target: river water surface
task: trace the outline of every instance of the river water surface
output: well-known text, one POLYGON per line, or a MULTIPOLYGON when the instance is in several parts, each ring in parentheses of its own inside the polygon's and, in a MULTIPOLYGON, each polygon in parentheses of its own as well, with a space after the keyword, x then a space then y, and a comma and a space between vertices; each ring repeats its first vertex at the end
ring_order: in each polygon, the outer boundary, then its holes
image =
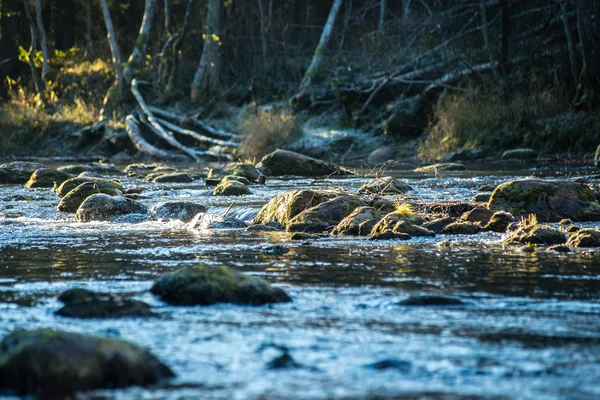
MULTIPOLYGON (((58 199, 49 189, 29 189, 13 185, 0 188, 0 338, 16 329, 52 328, 124 339, 148 348, 175 371, 177 378, 161 386, 82 394, 77 398, 110 399, 295 399, 416 398, 439 399, 599 399, 600 391, 600 252, 585 248, 566 254, 538 250, 530 254, 502 244, 502 235, 493 233, 462 237, 438 235, 434 238, 374 242, 353 238, 328 238, 293 243, 285 233, 252 233, 241 230, 198 231, 178 221, 161 222, 129 217, 113 222, 79 224, 72 215, 55 212, 58 199), (175 307, 164 304, 148 292, 154 279, 163 272, 200 263, 224 264, 265 279, 285 289, 292 298, 292 303, 255 307, 220 305, 205 307, 175 307), (54 315, 61 305, 55 297, 67 289, 77 287, 106 292, 126 293, 151 304, 159 318, 131 318, 111 320, 76 320, 54 315), (450 295, 464 301, 464 306, 403 307, 399 302, 414 294, 450 295), (296 368, 272 369, 270 362, 287 353, 296 361, 296 368), (290 248, 286 254, 273 254, 263 250, 276 244, 290 248)), ((223 212, 235 201, 231 212, 248 221, 275 194, 294 189, 336 187, 355 192, 366 178, 354 178, 321 180, 303 179, 269 180, 266 186, 252 186, 253 195, 242 198, 212 197, 201 180, 190 184, 144 184, 147 207, 165 200, 185 199, 207 204, 210 212, 223 212)), ((478 186, 536 174, 532 169, 516 171, 484 171, 434 178, 398 172, 416 189, 410 194, 419 200, 467 200, 477 193, 478 186)), ((557 174, 593 174, 589 169, 570 169, 557 174)), ((121 177, 127 185, 142 185, 140 180, 121 177)))

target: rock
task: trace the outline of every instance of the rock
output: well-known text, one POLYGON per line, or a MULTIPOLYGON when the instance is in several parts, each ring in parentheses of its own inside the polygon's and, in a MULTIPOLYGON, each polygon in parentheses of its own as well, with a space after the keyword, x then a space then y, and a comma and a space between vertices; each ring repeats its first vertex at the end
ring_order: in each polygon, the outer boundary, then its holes
POLYGON ((230 215, 223 217, 222 215, 211 213, 198 213, 188 225, 188 229, 206 230, 223 229, 246 229, 246 224, 242 220, 230 215))
POLYGON ((378 164, 382 164, 389 160, 393 160, 396 155, 396 151, 394 148, 387 146, 382 146, 375 150, 370 153, 368 157, 367 162, 369 166, 374 166, 378 164))
POLYGON ((286 175, 305 176, 325 176, 335 174, 346 174, 348 173, 334 164, 293 152, 284 150, 277 150, 265 156, 264 156, 259 165, 259 168, 266 168, 270 172, 265 175, 278 176, 286 175))
POLYGON ((0 184, 25 184, 36 170, 43 168, 47 168, 43 165, 38 163, 17 161, 3 164, 0 164, 0 184))
POLYGON ((147 350, 124 341, 44 329, 28 331, 16 331, 6 336, 0 343, 0 391, 9 390, 20 396, 59 396, 64 399, 68 394, 78 391, 123 388, 131 386, 146 386, 174 376, 171 370, 147 350))
POLYGON ((519 243, 531 245, 550 245, 563 244, 567 242, 566 234, 560 230, 548 225, 539 224, 535 218, 530 218, 520 222, 517 229, 510 234, 504 241, 507 243, 519 243))
POLYGON ((378 195, 372 197, 368 205, 376 209, 383 215, 385 215, 395 211, 396 209, 396 202, 386 197, 382 197, 378 195))
POLYGON ((180 220, 184 222, 189 222, 199 213, 206 212, 206 207, 200 204, 188 201, 170 201, 160 203, 153 206, 150 212, 151 218, 155 220, 180 220))
POLYGON ((361 206, 356 209, 342 220, 331 233, 333 235, 345 235, 364 236, 368 236, 375 225, 382 217, 381 213, 373 207, 361 206))
POLYGON ((228 175, 224 177, 223 177, 219 183, 233 182, 237 182, 246 185, 250 185, 251 183, 247 178, 239 176, 232 175, 228 175))
POLYGON ((76 212, 76 217, 79 222, 100 221, 108 220, 112 217, 117 215, 134 214, 146 214, 148 211, 146 207, 137 201, 121 197, 104 194, 95 194, 85 199, 76 212))
POLYGON ((416 296, 411 296, 408 298, 399 302, 398 305, 407 306, 453 306, 466 305, 462 300, 452 297, 437 295, 418 295, 416 296))
POLYGON ((480 192, 493 192, 497 186, 498 185, 492 184, 483 184, 485 185, 481 185, 477 190, 480 192))
POLYGON ((484 227, 486 229, 495 232, 501 233, 506 231, 508 227, 511 223, 515 222, 515 219, 513 215, 507 212, 502 211, 498 211, 493 214, 489 221, 484 227))
POLYGON ((562 253, 567 253, 571 252, 571 250, 569 246, 564 244, 557 244, 559 245, 554 245, 547 248, 547 251, 552 251, 562 253))
POLYGON ((288 232, 322 232, 331 227, 335 227, 342 220, 358 207, 365 205, 365 202, 359 197, 351 195, 344 195, 321 203, 300 213, 291 219, 286 226, 288 232))
POLYGON ((353 131, 345 131, 329 129, 313 129, 309 128, 305 125, 302 130, 302 135, 296 140, 286 146, 286 149, 320 159, 332 160, 341 158, 352 148, 369 145, 371 139, 364 136, 353 131))
POLYGON ((395 211, 385 215, 373 228, 370 235, 375 235, 381 233, 392 231, 395 226, 401 221, 407 221, 414 225, 419 225, 424 222, 421 216, 414 214, 410 214, 400 213, 395 211))
POLYGON ((443 162, 472 162, 488 157, 488 152, 483 150, 477 149, 466 149, 450 154, 442 158, 443 162))
POLYGON ((491 193, 480 193, 476 195, 470 200, 476 203, 488 203, 490 199, 491 195, 491 193))
POLYGON ((90 172, 102 175, 119 175, 122 173, 115 166, 111 164, 107 164, 99 163, 95 162, 90 164, 84 165, 70 165, 64 166, 57 168, 57 170, 68 174, 75 175, 79 174, 83 172, 90 172))
POLYGON ((80 176, 66 180, 56 188, 55 187, 54 192, 60 197, 62 197, 80 185, 89 182, 98 184, 100 186, 112 186, 113 188, 123 192, 125 189, 123 185, 120 182, 103 178, 96 177, 82 176, 80 176))
POLYGON ((57 210, 63 212, 75 213, 84 201, 84 200, 93 195, 101 193, 112 196, 123 196, 123 194, 120 190, 116 189, 112 183, 108 182, 86 182, 78 186, 69 192, 62 198, 57 207, 57 210))
POLYGON ((594 160, 594 165, 598 168, 600 168, 600 144, 595 151, 594 160))
POLYGON ((253 221, 254 224, 268 223, 274 221, 278 222, 284 225, 288 224, 290 220, 303 211, 313 207, 319 204, 339 196, 341 193, 326 191, 304 190, 296 190, 279 194, 263 207, 253 221))
POLYGON ((237 164, 232 170, 232 174, 236 176, 246 178, 247 180, 255 182, 260 175, 260 173, 257 168, 250 164, 237 164))
POLYGON ((425 228, 437 234, 438 234, 442 233, 445 228, 449 225, 458 221, 457 220, 456 218, 448 217, 444 217, 446 218, 440 218, 427 222, 422 225, 424 229, 425 228))
POLYGON ((137 177, 138 176, 144 176, 150 173, 160 165, 158 164, 149 164, 139 163, 135 163, 129 165, 125 167, 124 172, 127 176, 137 177))
POLYGON ((462 202, 436 202, 427 205, 426 209, 431 213, 436 214, 446 214, 450 217, 454 217, 456 218, 461 217, 464 213, 468 212, 477 207, 478 206, 472 203, 462 202))
POLYGON ((253 194, 248 187, 242 183, 235 181, 226 181, 216 186, 212 193, 214 197, 215 196, 241 196, 253 194))
POLYGON ((282 289, 271 286, 265 280, 243 274, 224 266, 201 265, 166 273, 157 279, 151 290, 153 294, 157 295, 164 301, 173 305, 209 305, 217 303, 228 303, 257 306, 272 303, 291 302, 290 298, 282 289))
POLYGON ((29 188, 44 187, 52 187, 57 186, 61 183, 73 177, 71 174, 66 173, 49 168, 41 168, 33 172, 29 179, 25 184, 25 187, 29 188))
POLYGON ((71 289, 61 294, 58 299, 66 305, 55 313, 59 316, 76 318, 113 318, 136 317, 150 317, 155 315, 151 310, 149 305, 140 301, 124 298, 117 294, 101 293, 97 293, 82 289, 71 289))
POLYGON ((461 219, 471 222, 479 222, 483 224, 487 224, 495 213, 495 211, 490 210, 486 208, 481 207, 477 207, 466 213, 462 215, 461 219))
POLYGON ((600 247, 600 230, 592 228, 583 228, 572 234, 569 238, 567 242, 567 246, 574 247, 600 247))
POLYGON ((289 253, 290 249, 286 247, 279 245, 274 245, 276 246, 271 246, 261 249, 261 253, 272 255, 283 255, 289 253))
POLYGON ((426 166, 414 169, 414 172, 431 173, 435 173, 439 171, 463 171, 467 168, 462 164, 458 163, 439 163, 435 164, 426 166))
POLYGON ((445 227, 442 232, 443 234, 456 235, 472 235, 476 234, 480 232, 480 227, 470 222, 456 222, 451 224, 450 224, 445 227))
POLYGON ((193 182, 193 178, 189 174, 185 173, 162 173, 157 176, 153 177, 152 182, 155 183, 188 183, 193 182))
POLYGON ((410 185, 396 178, 390 177, 384 177, 382 178, 377 178, 371 182, 366 183, 359 189, 358 193, 364 193, 387 194, 402 194, 413 189, 410 185))
POLYGON ((289 354, 286 352, 281 355, 268 362, 266 368, 270 370, 285 369, 290 369, 299 368, 302 366, 296 362, 289 354))
POLYGON ((391 231, 384 231, 386 232, 372 234, 369 238, 369 240, 377 241, 380 240, 408 240, 412 237, 411 236, 405 233, 394 232, 390 230, 391 231))
POLYGON ((435 233, 432 231, 427 229, 420 226, 415 225, 405 220, 401 220, 393 227, 392 231, 395 233, 404 233, 409 235, 412 237, 434 237, 435 233))
POLYGON ((535 150, 528 148, 522 148, 518 149, 509 150, 505 151, 502 156, 502 160, 521 160, 519 161, 537 160, 538 154, 535 150))
POLYGON ((390 359, 383 359, 385 360, 378 361, 374 363, 365 365, 365 369, 366 368, 372 369, 380 371, 392 369, 397 370, 404 373, 408 373, 411 371, 412 367, 411 363, 407 361, 402 360, 390 359))
POLYGON ((595 199, 592 191, 587 185, 568 181, 549 181, 533 179, 510 181, 499 185, 493 193, 488 206, 489 210, 499 210, 508 211, 516 217, 534 213, 539 221, 556 222, 564 218, 569 218, 574 221, 600 221, 600 204, 595 199))
POLYGON ((276 221, 273 221, 266 224, 262 224, 252 225, 246 228, 246 231, 251 232, 276 232, 285 231, 285 226, 276 221))
POLYGON ((295 232, 291 234, 289 239, 292 241, 302 241, 311 240, 316 238, 319 237, 319 236, 306 233, 302 232, 295 232))

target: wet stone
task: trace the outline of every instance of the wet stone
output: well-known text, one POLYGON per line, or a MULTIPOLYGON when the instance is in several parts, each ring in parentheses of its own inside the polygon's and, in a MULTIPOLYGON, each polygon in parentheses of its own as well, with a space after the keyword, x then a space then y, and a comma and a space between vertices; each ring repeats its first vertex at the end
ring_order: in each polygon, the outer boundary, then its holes
POLYGON ((160 174, 152 179, 152 183, 188 183, 193 182, 193 178, 189 174, 185 173, 167 173, 165 174, 160 174))
POLYGON ((126 298, 118 294, 92 292, 84 289, 71 289, 61 294, 57 299, 63 302, 65 306, 56 312, 57 315, 74 318, 114 318, 137 317, 151 317, 156 315, 151 310, 149 305, 143 302, 126 298))
POLYGON ((112 196, 105 194, 94 194, 86 199, 78 208, 76 214, 77 220, 81 222, 100 221, 108 220, 115 216, 130 214, 146 214, 148 211, 144 205, 134 200, 116 196, 112 196))
POLYGON ((290 252, 290 249, 286 247, 279 245, 274 245, 276 246, 271 246, 261 249, 261 253, 265 254, 274 255, 282 255, 286 254, 290 252))
POLYGON ((406 373, 410 372, 412 368, 412 364, 408 361, 393 359, 384 359, 371 364, 365 365, 365 368, 371 369, 379 371, 390 370, 396 370, 401 372, 406 373))
POLYGON ((152 207, 150 214, 152 219, 159 220, 180 220, 184 222, 189 222, 199 213, 206 212, 206 208, 204 205, 188 201, 171 201, 157 204, 152 207))
POLYGON ((301 364, 298 364, 287 352, 277 357, 276 357, 267 363, 266 368, 270 370, 288 369, 301 368, 301 364))
POLYGON ((17 161, 3 164, 0 164, 0 184, 25 184, 36 170, 43 168, 47 168, 44 165, 37 163, 17 161))
POLYGON ((403 306, 458 306, 467 305, 463 301, 457 298, 453 297, 437 295, 415 295, 401 301, 396 304, 403 306))
POLYGON ((244 184, 240 182, 233 180, 225 181, 218 184, 213 191, 213 196, 241 196, 253 194, 252 193, 249 188, 244 184))
POLYGON ((42 168, 35 171, 31 176, 25 185, 25 187, 31 188, 42 187, 52 187, 57 186, 63 182, 73 177, 73 175, 63 172, 59 171, 49 168, 42 168))

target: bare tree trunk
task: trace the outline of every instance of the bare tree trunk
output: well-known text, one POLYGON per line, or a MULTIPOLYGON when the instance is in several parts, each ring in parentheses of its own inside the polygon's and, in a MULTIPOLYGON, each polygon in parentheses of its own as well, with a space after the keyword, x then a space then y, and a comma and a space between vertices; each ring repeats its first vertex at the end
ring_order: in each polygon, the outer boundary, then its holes
POLYGON ((43 22, 42 7, 41 0, 36 0, 36 18, 37 24, 40 34, 40 42, 42 53, 43 58, 42 63, 42 75, 41 77, 44 82, 46 82, 48 77, 48 63, 49 57, 47 39, 46 33, 43 22))
POLYGON ((335 0, 329 14, 328 19, 324 27, 321 37, 314 54, 311 64, 307 70, 300 85, 300 92, 308 88, 319 74, 323 60, 323 55, 327 48, 336 19, 343 0, 335 0))
POLYGON ((486 0, 481 0, 480 5, 482 18, 482 22, 483 26, 482 26, 484 41, 484 43, 488 57, 488 61, 492 66, 493 74, 496 80, 498 80, 498 76, 497 69, 495 65, 492 51, 489 38, 489 31, 487 15, 487 11, 485 3, 486 0))
POLYGON ((258 2, 259 15, 260 19, 261 39, 262 44, 263 62, 266 69, 266 65, 267 67, 268 48, 266 35, 265 20, 265 16, 263 4, 262 0, 257 0, 258 2))
POLYGON ((110 14, 110 11, 106 0, 100 0, 103 16, 107 31, 107 35, 112 56, 115 72, 115 83, 108 91, 105 97, 100 115, 101 119, 107 118, 120 108, 120 100, 123 95, 123 73, 120 53, 116 39, 116 35, 110 14))
POLYGON ((175 90, 178 75, 179 59, 179 51, 186 38, 189 26, 190 15, 194 4, 194 0, 188 0, 188 2, 185 13, 183 26, 180 31, 179 36, 173 44, 171 55, 167 57, 165 64, 165 77, 167 80, 166 91, 168 95, 172 95, 175 90))
POLYGON ((216 94, 219 86, 219 82, 221 65, 220 38, 220 21, 223 4, 223 0, 209 0, 208 4, 207 27, 208 28, 204 35, 204 44, 201 58, 191 86, 191 96, 193 100, 198 100, 216 94))
POLYGON ((164 0, 164 27, 166 34, 167 37, 171 35, 172 29, 172 15, 171 11, 170 0, 164 0))
POLYGON ((573 78, 575 85, 577 85, 578 79, 578 70, 579 70, 576 56, 575 52, 575 48, 572 34, 568 18, 567 0, 561 0, 560 4, 561 8, 563 21, 567 42, 570 62, 573 78))
POLYGON ((30 28, 31 40, 31 44, 29 50, 28 58, 28 62, 30 66, 33 77, 35 87, 40 99, 44 106, 47 106, 45 95, 45 89, 44 84, 35 65, 34 60, 36 51, 37 43, 36 29, 35 24, 31 16, 28 3, 28 0, 23 0, 23 4, 26 17, 29 23, 30 28))
POLYGON ((92 58, 93 54, 92 30, 91 2, 91 0, 85 0, 85 8, 86 28, 85 33, 86 45, 86 49, 85 54, 88 58, 92 58))
POLYGON ((131 54, 123 72, 123 83, 125 87, 128 87, 133 79, 137 68, 141 66, 145 60, 146 54, 146 50, 152 27, 152 21, 156 6, 156 0, 145 0, 145 10, 141 26, 131 54))
POLYGON ((387 0, 380 0, 379 13, 379 17, 378 32, 382 37, 385 33, 385 20, 387 5, 387 0))
POLYGON ((577 0, 577 7, 578 29, 580 40, 583 63, 583 69, 579 79, 579 86, 575 101, 576 107, 588 108, 598 102, 597 96, 599 87, 598 76, 599 71, 598 58, 600 39, 594 38, 594 28, 592 22, 592 14, 593 8, 590 0, 577 0))
POLYGON ((402 17, 405 21, 410 18, 411 14, 410 9, 410 7, 412 0, 402 0, 402 17))

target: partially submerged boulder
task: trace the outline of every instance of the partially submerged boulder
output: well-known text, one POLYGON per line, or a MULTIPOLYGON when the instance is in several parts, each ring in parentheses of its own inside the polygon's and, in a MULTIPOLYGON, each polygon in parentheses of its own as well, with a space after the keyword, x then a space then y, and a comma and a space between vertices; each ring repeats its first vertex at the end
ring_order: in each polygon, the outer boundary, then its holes
POLYGON ((124 341, 44 329, 30 331, 20 330, 7 335, 0 343, 0 392, 8 390, 20 396, 65 396, 74 392, 87 390, 123 388, 131 386, 146 386, 174 376, 173 372, 156 357, 147 350, 124 341))
POLYGON ((272 286, 262 279, 246 275, 225 266, 200 265, 166 273, 157 279, 151 290, 152 293, 158 296, 164 301, 173 305, 209 305, 217 303, 228 303, 257 306, 272 303, 290 302, 291 298, 281 289, 272 286))
POLYGON ((103 193, 112 196, 123 196, 123 194, 120 190, 116 189, 112 183, 108 182, 87 182, 78 186, 65 195, 58 204, 57 210, 63 212, 75 213, 83 202, 89 197, 95 194, 103 193))
POLYGON ((410 185, 399 179, 391 177, 384 177, 380 178, 377 178, 370 182, 366 182, 359 190, 358 193, 392 194, 402 194, 413 189, 410 185))
POLYGON ((95 162, 90 164, 80 165, 71 165, 63 166, 56 169, 59 171, 64 172, 69 174, 76 175, 85 172, 90 172, 102 175, 118 175, 122 173, 112 164, 107 164, 95 162))
POLYGON ((423 227, 413 224, 406 220, 401 220, 393 227, 392 231, 395 233, 402 233, 410 235, 412 237, 434 237, 435 233, 432 231, 423 227))
POLYGON ((423 223, 423 219, 420 215, 409 213, 405 213, 394 211, 382 217, 382 218, 373 228, 370 235, 376 235, 382 233, 389 232, 393 231, 394 227, 401 221, 407 221, 414 225, 420 225, 423 223))
POLYGON ((226 181, 218 184, 213 191, 213 196, 241 196, 253 194, 248 187, 242 183, 234 180, 229 180, 231 181, 226 181))
POLYGON ((219 183, 220 184, 233 181, 236 182, 246 185, 250 185, 251 183, 247 178, 239 176, 233 175, 228 175, 224 177, 223 177, 219 183))
POLYGON ((263 157, 259 165, 259 169, 264 169, 265 175, 278 176, 288 175, 303 176, 325 176, 335 174, 344 174, 348 173, 334 164, 317 159, 298 153, 279 149, 263 157))
POLYGON ((507 243, 515 243, 543 245, 550 245, 563 244, 568 241, 564 232, 551 226, 538 223, 534 216, 527 219, 520 222, 516 230, 512 231, 510 235, 504 240, 507 243))
POLYGON ((158 176, 153 177, 152 182, 155 183, 188 183, 193 182, 194 179, 187 173, 179 173, 175 172, 173 173, 158 173, 158 176))
POLYGON ((334 227, 343 219, 358 207, 366 205, 360 197, 351 195, 344 195, 321 203, 300 213, 291 219, 287 225, 288 232, 323 232, 329 228, 334 227))
POLYGON ((484 227, 486 229, 495 232, 501 233, 506 231, 508 227, 511 223, 515 222, 515 219, 513 215, 507 212, 503 211, 498 211, 493 214, 489 221, 484 227))
POLYGON ((452 223, 448 225, 443 229, 442 233, 450 235, 473 235, 479 233, 481 229, 479 226, 471 222, 466 222, 458 222, 452 223))
POLYGON ((204 205, 188 201, 169 201, 157 204, 153 206, 150 212, 151 218, 157 220, 180 220, 184 222, 189 222, 199 213, 206 212, 206 208, 204 205))
POLYGON ((63 182, 57 187, 53 189, 56 194, 60 197, 62 197, 80 185, 84 183, 95 183, 101 186, 111 186, 116 189, 122 192, 126 189, 124 187, 120 182, 103 178, 88 176, 81 174, 77 177, 73 178, 67 180, 63 182))
POLYGON ((591 189, 585 184, 568 181, 550 181, 534 179, 525 179, 506 182, 498 186, 494 191, 488 205, 489 210, 500 210, 507 211, 517 217, 534 213, 539 221, 557 222, 564 218, 569 218, 574 221, 600 221, 600 203, 597 202, 591 189))
POLYGON ((449 225, 453 223, 457 222, 457 219, 452 217, 444 217, 440 218, 437 218, 430 221, 424 223, 422 226, 427 229, 437 234, 442 233, 445 228, 449 225))
POLYGON ((148 211, 144 205, 134 200, 122 197, 105 194, 95 194, 85 199, 76 212, 76 219, 81 222, 100 221, 106 221, 117 215, 136 214, 146 214, 148 211))
POLYGON ((73 177, 73 175, 63 172, 59 171, 49 168, 40 168, 32 173, 28 181, 26 182, 25 187, 29 188, 46 187, 52 187, 56 186, 65 181, 73 177))
POLYGON ((236 176, 245 178, 251 181, 256 181, 260 175, 260 173, 257 168, 250 164, 243 163, 235 165, 232 169, 232 174, 236 176))
POLYGON ((288 224, 290 220, 303 211, 339 196, 340 193, 328 191, 304 190, 296 190, 279 194, 263 207, 253 221, 254 224, 268 223, 274 221, 278 222, 284 225, 288 224))
POLYGON ((151 317, 156 315, 151 310, 149 305, 141 301, 125 298, 119 294, 107 293, 98 293, 79 288, 67 290, 59 296, 58 300, 66 304, 55 313, 61 316, 75 318, 115 318, 138 317, 151 317))
POLYGON ((244 229, 247 227, 244 221, 232 215, 224 215, 212 213, 198 213, 188 225, 188 229, 197 230, 231 229, 244 229))
POLYGON ((368 236, 375 225, 382 217, 381 213, 375 207, 361 206, 356 209, 342 220, 331 233, 333 235, 345 235, 364 236, 368 236))
POLYGON ((38 163, 17 161, 3 164, 0 164, 0 184, 25 184, 36 170, 46 167, 43 165, 38 163))
POLYGON ((466 221, 473 222, 479 222, 486 225, 495 213, 494 211, 486 208, 481 207, 477 207, 463 214, 461 218, 466 221))
POLYGON ((600 247, 600 230, 592 228, 583 228, 573 233, 569 238, 566 244, 571 247, 600 247))

